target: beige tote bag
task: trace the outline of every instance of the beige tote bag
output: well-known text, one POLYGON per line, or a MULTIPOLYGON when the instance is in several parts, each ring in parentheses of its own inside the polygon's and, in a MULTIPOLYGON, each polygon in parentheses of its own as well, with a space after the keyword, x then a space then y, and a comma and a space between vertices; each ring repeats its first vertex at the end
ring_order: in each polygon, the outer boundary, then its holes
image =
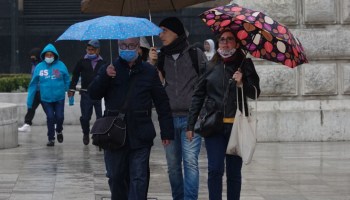
POLYGON ((257 91, 254 85, 255 91, 255 112, 252 116, 251 112, 247 117, 245 114, 245 107, 243 99, 244 99, 243 92, 243 87, 241 88, 242 104, 242 113, 239 109, 238 89, 236 90, 237 96, 237 108, 235 118, 227 148, 226 153, 227 154, 240 156, 245 164, 247 165, 251 162, 255 149, 257 138, 256 136, 257 124, 256 112, 257 108, 257 91))

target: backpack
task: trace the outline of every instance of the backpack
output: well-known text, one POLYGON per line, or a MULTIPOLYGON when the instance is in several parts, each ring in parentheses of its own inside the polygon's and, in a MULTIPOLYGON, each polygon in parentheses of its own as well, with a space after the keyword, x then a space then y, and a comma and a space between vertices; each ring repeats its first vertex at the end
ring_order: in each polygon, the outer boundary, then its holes
MULTIPOLYGON (((197 48, 195 47, 193 47, 189 49, 189 53, 193 68, 194 68, 197 74, 200 74, 199 65, 197 50, 197 48)), ((165 79, 164 61, 165 63, 165 54, 159 53, 158 63, 157 67, 158 69, 162 74, 165 79)))

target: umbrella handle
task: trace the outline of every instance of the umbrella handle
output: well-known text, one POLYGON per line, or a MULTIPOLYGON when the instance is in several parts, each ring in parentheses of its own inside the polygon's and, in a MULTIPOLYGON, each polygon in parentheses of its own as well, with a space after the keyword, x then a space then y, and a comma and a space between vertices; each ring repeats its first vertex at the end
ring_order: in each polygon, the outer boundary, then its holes
POLYGON ((112 53, 111 40, 109 40, 110 42, 110 59, 112 65, 112 53))

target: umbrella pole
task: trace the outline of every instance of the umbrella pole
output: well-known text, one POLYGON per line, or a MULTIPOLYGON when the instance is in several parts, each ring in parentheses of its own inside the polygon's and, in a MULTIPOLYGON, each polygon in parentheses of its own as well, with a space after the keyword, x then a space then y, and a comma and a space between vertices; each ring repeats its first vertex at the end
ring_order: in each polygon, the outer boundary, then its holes
MULTIPOLYGON (((152 20, 150 8, 149 9, 149 19, 152 23, 152 20)), ((152 47, 154 47, 154 36, 153 35, 151 36, 152 42, 152 47)))
POLYGON ((243 50, 242 48, 242 50, 244 53, 244 58, 241 63, 239 68, 241 69, 242 66, 244 62, 250 48, 250 47, 254 41, 256 34, 254 34, 252 38, 252 43, 249 44, 248 50, 243 50))
POLYGON ((110 55, 111 65, 112 63, 112 49, 111 45, 112 47, 111 42, 111 38, 109 42, 110 42, 110 46, 109 44, 110 48, 110 55))

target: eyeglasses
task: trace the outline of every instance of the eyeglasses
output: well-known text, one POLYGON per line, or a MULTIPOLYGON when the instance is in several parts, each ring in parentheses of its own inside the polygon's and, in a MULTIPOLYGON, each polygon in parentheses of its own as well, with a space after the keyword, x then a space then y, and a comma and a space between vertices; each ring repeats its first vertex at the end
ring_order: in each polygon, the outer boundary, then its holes
POLYGON ((118 45, 121 50, 127 50, 125 49, 131 50, 135 50, 138 46, 138 44, 130 43, 129 44, 123 43, 119 43, 118 45))
POLYGON ((224 38, 223 37, 219 39, 219 43, 222 44, 224 44, 235 41, 235 38, 234 37, 230 37, 224 38))

